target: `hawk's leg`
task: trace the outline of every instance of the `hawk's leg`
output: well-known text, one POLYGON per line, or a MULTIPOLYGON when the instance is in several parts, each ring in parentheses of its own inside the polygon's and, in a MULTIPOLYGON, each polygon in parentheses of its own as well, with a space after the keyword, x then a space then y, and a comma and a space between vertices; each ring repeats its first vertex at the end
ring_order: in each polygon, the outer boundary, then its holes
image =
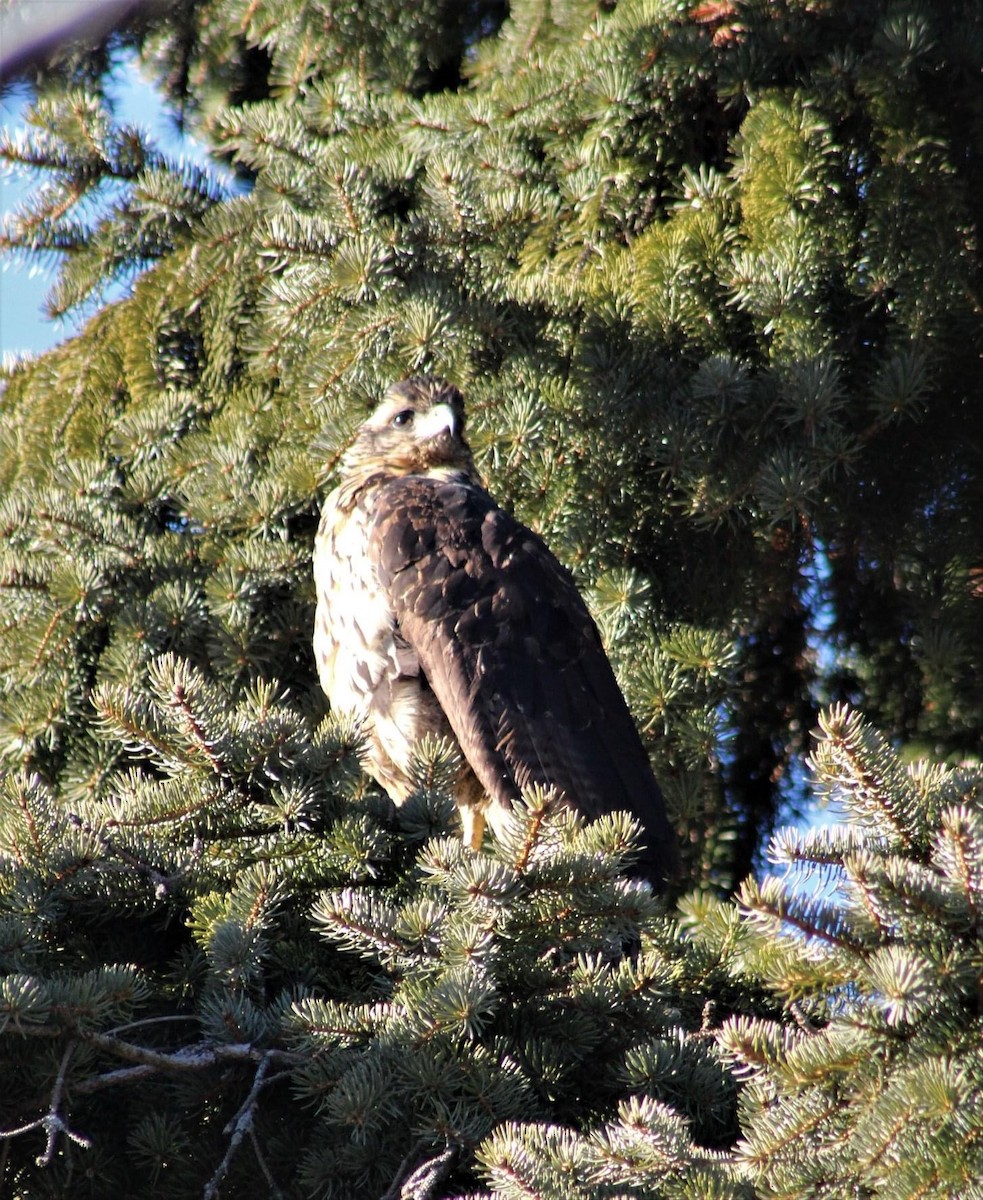
POLYGON ((465 844, 473 850, 479 850, 482 844, 485 825, 485 819, 484 812, 475 805, 465 805, 459 809, 462 826, 462 838, 465 844))

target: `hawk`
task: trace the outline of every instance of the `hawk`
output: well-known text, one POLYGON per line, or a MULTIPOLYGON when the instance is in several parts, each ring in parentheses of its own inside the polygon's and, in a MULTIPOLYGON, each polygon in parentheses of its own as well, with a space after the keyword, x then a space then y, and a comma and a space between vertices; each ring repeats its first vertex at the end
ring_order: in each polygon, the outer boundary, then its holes
POLYGON ((456 742, 463 762, 454 791, 466 843, 479 846, 486 821, 496 833, 523 788, 535 785, 556 789, 564 803, 588 819, 625 809, 643 825, 645 841, 638 871, 660 889, 674 865, 675 843, 659 788, 595 626, 572 578, 540 538, 502 509, 480 483, 464 434, 464 404, 459 390, 441 379, 414 377, 392 386, 341 459, 341 482, 323 504, 313 561, 317 600, 313 645, 321 684, 333 708, 357 715, 367 740, 366 768, 399 805, 414 788, 411 766, 418 743, 428 734, 456 742))

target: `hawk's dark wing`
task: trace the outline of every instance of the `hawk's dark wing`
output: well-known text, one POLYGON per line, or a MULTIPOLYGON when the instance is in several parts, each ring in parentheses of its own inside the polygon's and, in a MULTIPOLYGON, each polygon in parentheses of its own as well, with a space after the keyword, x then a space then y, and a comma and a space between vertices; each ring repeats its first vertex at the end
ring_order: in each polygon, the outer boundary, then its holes
POLYGON ((589 819, 622 808, 634 814, 646 830, 646 855, 641 868, 658 884, 668 876, 675 860, 675 845, 658 785, 592 620, 571 578, 539 537, 504 512, 484 490, 473 484, 411 476, 393 479, 377 489, 369 551, 388 590, 401 634, 415 653, 471 767, 493 802, 509 805, 526 785, 555 786, 574 809, 589 819))

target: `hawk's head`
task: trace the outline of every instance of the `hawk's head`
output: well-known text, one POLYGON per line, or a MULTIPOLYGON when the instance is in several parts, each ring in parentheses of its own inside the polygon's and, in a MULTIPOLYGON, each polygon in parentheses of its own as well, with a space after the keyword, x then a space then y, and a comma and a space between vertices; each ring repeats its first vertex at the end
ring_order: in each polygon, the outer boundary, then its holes
POLYGON ((424 376, 415 376, 391 386, 380 404, 360 428, 342 463, 344 475, 363 477, 378 471, 395 474, 475 474, 470 449, 463 435, 465 418, 463 397, 456 387, 443 380, 424 376))

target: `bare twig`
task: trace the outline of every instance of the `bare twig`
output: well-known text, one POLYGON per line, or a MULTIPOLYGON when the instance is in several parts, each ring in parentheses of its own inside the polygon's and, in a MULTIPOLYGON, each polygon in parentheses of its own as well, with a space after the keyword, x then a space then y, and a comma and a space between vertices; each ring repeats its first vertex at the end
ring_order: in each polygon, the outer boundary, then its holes
POLYGON ((250 1128, 249 1135, 257 1161, 266 1181, 270 1196, 275 1200, 281 1200, 282 1194, 275 1182, 272 1172, 265 1160, 254 1128, 250 1128))
POLYGON ((440 1152, 422 1160, 420 1156, 432 1146, 427 1138, 417 1143, 403 1161, 392 1184, 380 1200, 433 1200, 436 1190, 456 1166, 461 1147, 450 1143, 440 1152))
POLYGON ((112 1035, 90 1031, 80 1036, 100 1049, 135 1065, 116 1069, 81 1081, 73 1085, 73 1093, 90 1094, 115 1085, 135 1081, 160 1072, 180 1073, 205 1069, 222 1063, 271 1061, 289 1067, 301 1061, 300 1057, 287 1051, 265 1050, 246 1043, 218 1043, 202 1042, 168 1052, 122 1040, 115 1034, 123 1030, 168 1021, 196 1019, 185 1015, 176 1014, 168 1017, 150 1018, 120 1026, 112 1035))
MULTIPOLYGON (((266 1073, 271 1063, 273 1052, 268 1050, 262 1057, 257 1068, 251 1089, 236 1115, 226 1126, 224 1132, 231 1134, 228 1147, 224 1156, 207 1185, 203 1194, 203 1200, 212 1200, 217 1195, 219 1186, 227 1173, 233 1158, 244 1136, 253 1132, 253 1120, 260 1091, 264 1085, 266 1073)), ((277 1197, 282 1195, 272 1182, 264 1161, 253 1139, 258 1159, 272 1186, 272 1195, 277 1197)))
POLYGON ((22 1135, 38 1128, 43 1128, 47 1134, 46 1147, 44 1153, 37 1158, 38 1165, 48 1166, 53 1160, 57 1144, 58 1135, 62 1134, 71 1141, 87 1149, 91 1147, 91 1139, 75 1132, 65 1123, 60 1111, 68 1066, 77 1042, 71 1041, 65 1049, 51 1095, 48 1112, 42 1117, 16 1129, 0 1131, 0 1138, 8 1139, 22 1135))
MULTIPOLYGON (((226 1131, 231 1133, 228 1151, 205 1192, 206 1200, 214 1196, 243 1137, 252 1133, 253 1115, 259 1093, 263 1086, 280 1078, 304 1059, 299 1055, 276 1049, 263 1049, 248 1043, 219 1043, 201 1042, 168 1052, 125 1041, 111 1034, 85 1031, 69 1042, 63 1055, 51 1094, 48 1111, 44 1116, 13 1129, 0 1130, 0 1142, 40 1129, 47 1133, 46 1151, 36 1160, 40 1166, 48 1166, 54 1160, 59 1134, 87 1150, 93 1144, 89 1138, 72 1130, 60 1114, 69 1064, 79 1039, 131 1064, 72 1084, 72 1094, 87 1095, 111 1086, 141 1079, 161 1072, 184 1073, 230 1063, 257 1063, 253 1085, 244 1103, 226 1131), (273 1065, 284 1066, 286 1070, 272 1077, 267 1074, 273 1065)), ((273 1197, 281 1196, 258 1146, 253 1138, 256 1155, 273 1197)), ((171 1019, 152 1018, 119 1027, 125 1029, 171 1019)))
POLYGON ((165 1071, 183 1072, 197 1070, 228 1062, 260 1062, 269 1055, 276 1062, 292 1065, 302 1061, 301 1056, 285 1051, 263 1049, 248 1043, 215 1043, 204 1041, 170 1052, 162 1051, 124 1041, 114 1036, 87 1030, 82 1036, 89 1043, 123 1060, 146 1065, 165 1071))

